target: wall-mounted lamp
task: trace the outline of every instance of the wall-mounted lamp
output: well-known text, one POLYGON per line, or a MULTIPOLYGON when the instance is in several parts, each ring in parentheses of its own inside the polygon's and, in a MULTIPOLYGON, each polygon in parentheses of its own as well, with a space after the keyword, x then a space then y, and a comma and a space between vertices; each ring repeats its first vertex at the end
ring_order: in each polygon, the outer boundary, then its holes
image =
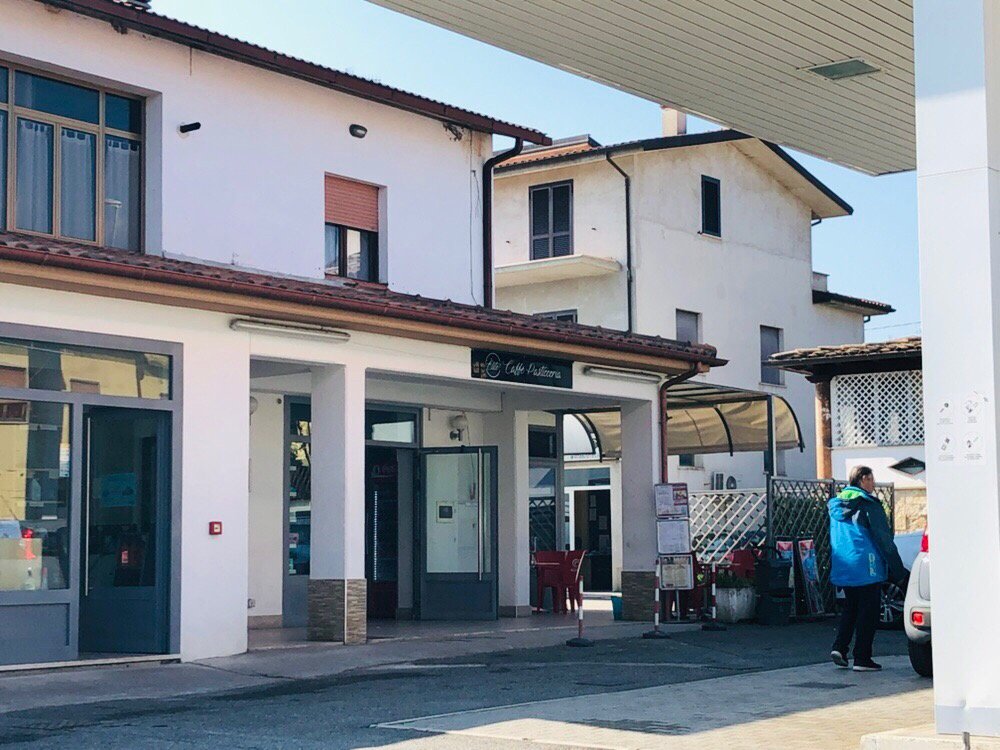
POLYGON ((287 337, 318 340, 333 342, 346 342, 350 340, 350 336, 348 332, 335 329, 325 326, 302 324, 293 325, 280 322, 255 319, 237 318, 230 321, 230 328, 235 331, 281 335, 287 337))
POLYGON ((663 380, 662 376, 652 373, 642 371, 614 368, 591 366, 583 366, 583 372, 585 375, 618 380, 623 380, 647 383, 659 383, 663 380))
POLYGON ((365 126, 358 124, 351 124, 349 127, 349 131, 350 135, 356 138, 364 138, 367 134, 368 130, 365 126))
POLYGON ((201 129, 202 125, 200 122, 191 122, 189 123, 185 123, 180 125, 178 129, 181 134, 187 134, 201 129))
POLYGON ((452 430, 449 437, 453 440, 462 440, 463 433, 467 431, 469 427, 469 420, 465 414, 461 414, 452 417, 449 421, 452 430))

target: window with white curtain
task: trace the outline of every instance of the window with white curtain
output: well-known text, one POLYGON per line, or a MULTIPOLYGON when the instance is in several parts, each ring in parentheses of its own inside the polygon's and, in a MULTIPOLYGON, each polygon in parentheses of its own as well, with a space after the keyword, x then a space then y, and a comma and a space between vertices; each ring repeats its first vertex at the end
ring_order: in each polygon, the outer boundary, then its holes
POLYGON ((144 110, 142 99, 120 95, 0 63, 0 228, 93 243, 126 250, 139 250, 141 245, 143 124, 144 110))

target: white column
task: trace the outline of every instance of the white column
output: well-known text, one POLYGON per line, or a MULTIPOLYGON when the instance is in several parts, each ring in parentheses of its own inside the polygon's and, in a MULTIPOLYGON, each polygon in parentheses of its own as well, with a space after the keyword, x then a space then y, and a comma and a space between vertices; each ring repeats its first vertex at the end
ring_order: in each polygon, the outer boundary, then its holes
POLYGON ((996 637, 1000 615, 1000 511, 998 507, 997 402, 1000 395, 998 301, 993 297, 1000 281, 1000 185, 997 168, 1000 143, 998 5, 996 0, 920 1, 915 3, 918 194, 929 522, 932 567, 935 712, 938 732, 1000 736, 1000 640, 996 637), (985 416, 983 425, 966 425, 965 404, 978 404, 985 416), (963 445, 968 437, 979 443, 970 450, 963 445))
POLYGON ((530 579, 528 413, 508 408, 504 412, 485 416, 484 426, 488 442, 498 446, 498 482, 499 606, 501 616, 522 616, 530 614, 530 579))
POLYGON ((318 640, 342 640, 346 642, 363 642, 365 638, 366 586, 365 575, 365 372, 363 366, 319 366, 312 370, 312 397, 311 486, 312 492, 309 603, 309 637, 318 640))
POLYGON ((647 619, 651 610, 657 549, 653 487, 659 480, 659 424, 657 401, 624 404, 621 409, 622 421, 622 453, 621 464, 622 486, 622 571, 621 578, 623 613, 624 619, 647 619))

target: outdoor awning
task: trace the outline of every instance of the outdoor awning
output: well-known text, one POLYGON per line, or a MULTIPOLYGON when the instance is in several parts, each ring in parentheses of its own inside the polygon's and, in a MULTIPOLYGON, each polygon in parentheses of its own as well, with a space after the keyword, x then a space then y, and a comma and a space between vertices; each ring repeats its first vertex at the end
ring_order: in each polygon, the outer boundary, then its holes
MULTIPOLYGON (((667 438, 669 455, 762 452, 768 449, 768 397, 773 399, 775 441, 777 450, 803 449, 804 445, 798 421, 791 407, 784 398, 764 392, 733 388, 686 380, 667 391, 667 438)), ((620 412, 616 410, 571 413, 577 424, 569 423, 565 444, 566 456, 596 455, 602 459, 620 458, 622 440, 620 412)))

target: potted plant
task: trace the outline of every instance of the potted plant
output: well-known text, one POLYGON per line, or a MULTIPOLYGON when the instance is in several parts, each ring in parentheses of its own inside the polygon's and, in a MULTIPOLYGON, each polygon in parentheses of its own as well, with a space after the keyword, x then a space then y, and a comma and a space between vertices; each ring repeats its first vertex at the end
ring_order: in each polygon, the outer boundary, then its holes
POLYGON ((716 580, 716 596, 717 618, 720 622, 733 623, 753 619, 756 605, 756 594, 753 581, 747 578, 740 577, 724 570, 718 573, 716 580))

